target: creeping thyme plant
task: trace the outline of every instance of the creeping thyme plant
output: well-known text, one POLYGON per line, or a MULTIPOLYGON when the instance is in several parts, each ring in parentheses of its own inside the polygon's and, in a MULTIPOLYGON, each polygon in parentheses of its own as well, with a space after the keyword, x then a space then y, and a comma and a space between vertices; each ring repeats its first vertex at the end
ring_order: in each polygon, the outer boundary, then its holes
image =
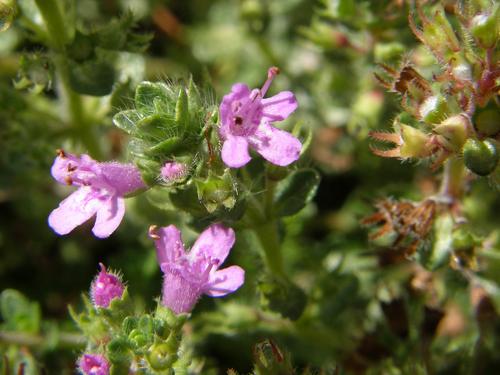
POLYGON ((500 108, 500 4, 492 0, 272 0, 164 0, 0 0, 0 244, 2 248, 0 306, 0 374, 82 374, 86 375, 177 374, 496 374, 500 366, 500 108))

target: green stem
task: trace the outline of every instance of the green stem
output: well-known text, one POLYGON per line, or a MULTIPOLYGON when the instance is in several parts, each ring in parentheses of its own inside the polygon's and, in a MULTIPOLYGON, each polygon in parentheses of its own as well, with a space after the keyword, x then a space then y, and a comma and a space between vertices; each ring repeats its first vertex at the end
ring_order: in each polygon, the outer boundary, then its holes
POLYGON ((254 232, 256 235, 264 252, 265 261, 268 268, 272 275, 285 280, 287 279, 285 271, 284 271, 280 240, 278 236, 278 223, 275 221, 270 221, 254 227, 254 232))
POLYGON ((463 161, 457 157, 451 157, 445 162, 443 178, 441 185, 441 189, 440 194, 444 197, 450 199, 453 203, 460 198, 462 194, 464 177, 465 173, 464 165, 463 161))
MULTIPOLYGON (((11 345, 34 346, 40 346, 47 342, 48 338, 42 335, 32 334, 26 333, 12 332, 0 331, 0 343, 13 344, 11 345)), ((82 348, 85 344, 85 339, 82 335, 73 333, 64 332, 60 332, 57 336, 57 347, 76 348, 82 348)))
POLYGON ((266 175, 266 182, 265 201, 264 205, 265 209, 265 213, 267 218, 272 218, 274 215, 273 208, 274 210, 274 202, 275 188, 277 183, 278 182, 268 177, 270 176, 266 175))
POLYGON ((61 88, 61 95, 66 103, 69 114, 71 124, 74 129, 75 136, 84 146, 93 157, 100 158, 101 154, 99 146, 95 139, 90 123, 84 112, 82 96, 72 90, 70 83, 68 66, 69 62, 65 54, 65 46, 71 41, 71 37, 65 24, 59 0, 35 0, 36 4, 42 15, 48 33, 48 37, 51 44, 55 51, 54 63, 60 76, 61 88))
POLYGON ((59 51, 63 51, 66 43, 70 40, 70 36, 68 35, 67 30, 63 17, 59 0, 34 0, 41 13, 48 32, 49 39, 54 48, 59 51))
MULTIPOLYGON (((286 274, 284 270, 284 265, 278 229, 278 222, 274 217, 273 209, 275 189, 277 182, 269 177, 266 172, 266 189, 260 201, 259 201, 252 195, 251 205, 249 215, 252 224, 252 228, 260 243, 263 253, 265 262, 268 269, 273 276, 285 281, 287 280, 286 274)), ((248 172, 243 169, 242 174, 245 181, 250 180, 248 172)))

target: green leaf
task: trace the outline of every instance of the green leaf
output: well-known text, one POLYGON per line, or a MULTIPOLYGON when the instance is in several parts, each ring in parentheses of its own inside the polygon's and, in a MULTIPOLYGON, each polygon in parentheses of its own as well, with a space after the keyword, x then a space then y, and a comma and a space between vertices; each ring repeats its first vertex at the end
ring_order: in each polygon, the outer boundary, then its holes
POLYGON ((73 90, 81 94, 96 96, 103 96, 111 93, 113 85, 115 81, 115 70, 112 64, 106 61, 92 60, 80 64, 75 62, 69 64, 69 81, 73 90))
POLYGON ((183 211, 189 212, 191 215, 196 216, 206 215, 208 213, 204 207, 200 202, 198 196, 197 189, 194 184, 184 189, 179 189, 170 193, 170 199, 173 205, 179 209, 183 211))
POLYGON ((300 211, 308 203, 313 199, 320 181, 320 176, 314 169, 302 169, 294 172, 278 184, 274 205, 275 212, 277 216, 290 216, 300 211))
POLYGON ((188 100, 185 89, 182 86, 179 91, 178 99, 177 100, 175 110, 175 120, 178 125, 184 128, 187 128, 189 124, 189 105, 188 100))
POLYGON ((267 278, 260 281, 258 287, 260 294, 261 305, 266 309, 280 313, 284 317, 288 318, 292 320, 297 320, 301 315, 307 303, 307 297, 304 291, 291 282, 282 282, 271 278, 267 278))
POLYGON ((40 328, 41 313, 38 303, 29 301, 26 297, 16 290, 10 289, 5 289, 0 295, 0 313, 4 322, 2 325, 6 330, 34 333, 38 332, 40 328))
POLYGON ((137 87, 135 97, 135 102, 137 109, 143 111, 147 113, 152 113, 154 106, 154 102, 155 98, 159 98, 161 102, 168 101, 167 88, 163 83, 155 83, 146 81, 141 83, 137 87))
POLYGON ((126 110, 118 113, 113 117, 113 124, 124 131, 129 134, 133 134, 136 130, 136 125, 142 118, 139 112, 135 110, 126 110))
POLYGON ((181 131, 176 125, 174 119, 168 116, 160 114, 149 116, 137 122, 137 137, 146 139, 150 138, 156 141, 160 141, 167 138, 176 137, 180 135, 181 131))
POLYGON ((160 170, 161 166, 159 162, 152 160, 140 159, 136 160, 136 164, 140 171, 143 181, 149 186, 154 186, 157 182, 160 175, 160 170))
POLYGON ((145 153, 150 156, 167 156, 171 154, 176 151, 183 146, 182 142, 182 138, 178 137, 174 137, 167 139, 146 150, 145 153))
POLYGON ((446 263, 453 248, 453 236, 452 236, 454 221, 451 215, 445 214, 436 219, 434 228, 435 234, 435 239, 433 247, 427 263, 430 270, 435 270, 446 263))

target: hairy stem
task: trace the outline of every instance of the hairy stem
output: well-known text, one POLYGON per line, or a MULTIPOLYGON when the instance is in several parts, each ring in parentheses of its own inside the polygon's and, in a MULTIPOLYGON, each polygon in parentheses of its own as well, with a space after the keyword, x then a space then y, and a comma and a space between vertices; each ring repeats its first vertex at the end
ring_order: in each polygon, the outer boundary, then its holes
POLYGON ((68 32, 68 28, 65 24, 59 0, 35 0, 36 4, 42 15, 47 30, 49 41, 55 51, 54 62, 57 72, 59 73, 61 85, 61 95, 64 103, 66 104, 69 115, 69 119, 74 131, 75 138, 82 143, 87 150, 93 157, 100 158, 101 154, 99 146, 95 139, 90 123, 84 112, 82 96, 72 90, 70 84, 68 67, 69 63, 65 53, 65 46, 71 41, 71 36, 68 32))
POLYGON ((273 220, 254 227, 254 231, 264 252, 265 261, 268 268, 272 275, 278 278, 286 279, 283 263, 280 240, 278 234, 278 225, 277 221, 273 220))
MULTIPOLYGON (((0 343, 27 346, 40 346, 49 341, 48 337, 42 335, 25 333, 0 331, 0 343)), ((82 348, 85 344, 85 339, 82 335, 73 333, 61 332, 57 336, 57 347, 72 348, 82 348)))
POLYGON ((445 198, 449 199, 452 203, 461 198, 463 187, 464 176, 465 172, 463 160, 456 157, 452 157, 445 161, 443 178, 441 184, 440 194, 445 198))

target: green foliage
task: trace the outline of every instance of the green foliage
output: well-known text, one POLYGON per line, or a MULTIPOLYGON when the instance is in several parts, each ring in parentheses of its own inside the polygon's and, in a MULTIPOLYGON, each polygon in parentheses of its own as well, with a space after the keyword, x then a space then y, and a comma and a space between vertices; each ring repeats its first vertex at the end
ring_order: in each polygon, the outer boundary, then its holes
POLYGON ((5 289, 0 295, 0 312, 3 319, 2 329, 9 331, 17 331, 31 333, 36 333, 40 331, 41 317, 41 313, 39 305, 35 302, 31 302, 18 291, 10 289, 5 289))
POLYGON ((296 214, 308 204, 313 199, 320 181, 320 177, 316 171, 312 169, 305 169, 293 172, 278 184, 278 185, 273 206, 278 216, 288 216, 296 214))

